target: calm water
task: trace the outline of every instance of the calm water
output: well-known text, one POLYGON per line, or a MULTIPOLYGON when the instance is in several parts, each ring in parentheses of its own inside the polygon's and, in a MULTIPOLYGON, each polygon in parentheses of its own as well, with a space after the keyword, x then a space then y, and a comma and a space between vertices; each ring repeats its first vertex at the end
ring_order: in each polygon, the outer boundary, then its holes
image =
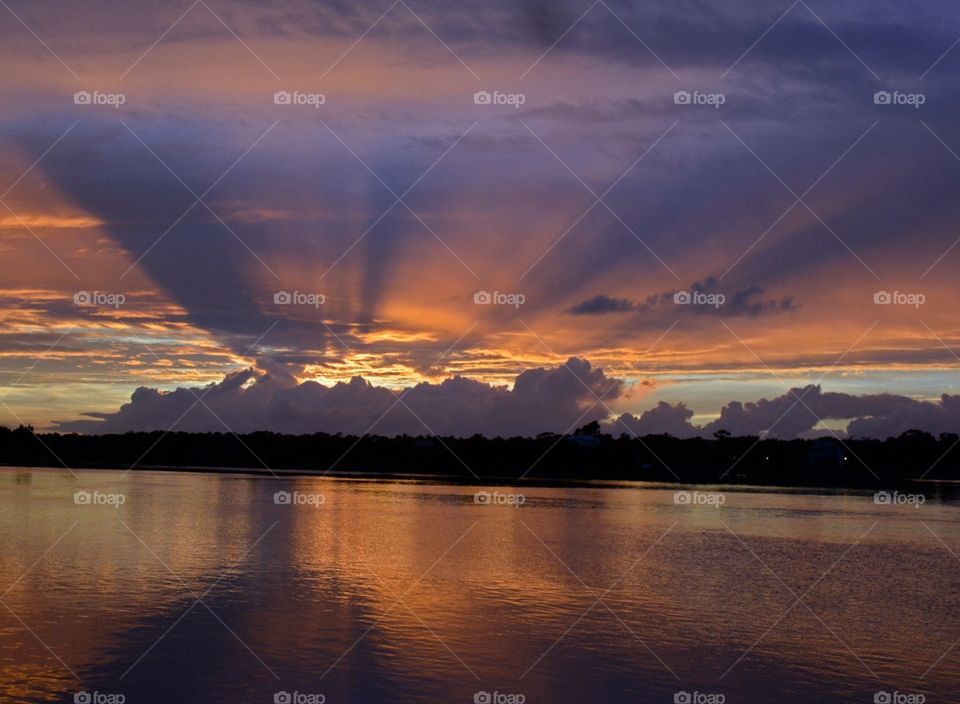
POLYGON ((925 695, 927 702, 960 701, 960 607, 960 515, 960 506, 931 497, 921 507, 876 505, 870 495, 806 495, 773 491, 724 493, 725 504, 676 505, 672 489, 641 486, 498 489, 525 495, 523 506, 476 504, 472 488, 413 482, 385 482, 144 472, 136 473, 1 469, 0 479, 0 702, 74 701, 76 692, 90 692, 92 701, 175 702, 225 703, 291 701, 362 702, 519 702, 614 702, 724 701, 735 702, 873 702, 878 691, 925 695), (297 505, 274 503, 277 491, 296 492, 297 505))

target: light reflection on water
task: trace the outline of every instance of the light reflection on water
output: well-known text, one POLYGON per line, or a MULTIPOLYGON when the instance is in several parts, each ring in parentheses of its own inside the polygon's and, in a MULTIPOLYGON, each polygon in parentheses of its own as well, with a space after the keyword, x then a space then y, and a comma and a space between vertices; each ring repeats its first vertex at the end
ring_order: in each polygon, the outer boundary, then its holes
POLYGON ((813 495, 770 491, 726 492, 724 506, 677 506, 671 489, 653 487, 499 488, 526 495, 522 508, 474 504, 474 488, 415 482, 383 482, 142 472, 121 477, 119 472, 0 469, 0 701, 71 701, 78 690, 125 694, 126 702, 272 702, 276 691, 323 693, 328 702, 472 702, 477 691, 525 694, 527 702, 609 701, 672 702, 677 691, 723 693, 728 702, 871 702, 877 690, 927 694, 927 701, 954 700, 960 680, 960 647, 946 652, 960 637, 960 559, 960 506, 933 498, 920 508, 880 506, 864 495, 813 495), (77 490, 124 495, 124 505, 76 505, 77 490), (324 495, 321 506, 274 504, 278 490, 324 495))

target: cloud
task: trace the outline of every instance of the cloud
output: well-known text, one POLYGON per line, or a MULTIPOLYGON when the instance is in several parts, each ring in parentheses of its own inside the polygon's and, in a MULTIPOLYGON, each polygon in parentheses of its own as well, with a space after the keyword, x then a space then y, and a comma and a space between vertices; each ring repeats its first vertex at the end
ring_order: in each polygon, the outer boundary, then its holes
POLYGON ((732 401, 723 406, 718 418, 701 426, 691 423, 695 412, 684 403, 671 404, 664 401, 636 416, 629 412, 612 419, 598 397, 608 404, 625 396, 627 385, 583 359, 571 358, 558 367, 529 369, 516 376, 512 389, 457 376, 438 383, 424 382, 397 392, 358 377, 329 386, 312 381, 298 383, 283 367, 245 370, 227 375, 222 381, 203 388, 179 388, 169 392, 143 386, 115 413, 87 413, 88 419, 56 423, 59 431, 99 434, 173 429, 182 431, 243 433, 263 430, 297 434, 318 432, 385 435, 504 436, 533 436, 543 432, 570 432, 574 427, 597 419, 609 433, 638 435, 667 434, 682 438, 710 435, 722 429, 736 436, 761 436, 789 439, 814 436, 819 421, 848 420, 847 436, 887 438, 915 428, 938 434, 960 429, 960 396, 943 395, 939 401, 923 401, 892 394, 857 395, 823 391, 819 385, 794 388, 777 397, 748 402, 732 401))
POLYGON ((960 428, 960 396, 943 394, 938 402, 902 402, 890 408, 884 414, 853 419, 847 428, 849 435, 868 437, 888 437, 898 435, 906 430, 919 429, 934 433, 956 433, 960 428))
MULTIPOLYGON (((719 281, 714 277, 709 277, 702 282, 693 282, 687 293, 719 294, 725 297, 721 305, 692 305, 675 308, 676 312, 684 312, 721 315, 727 317, 748 317, 753 318, 795 311, 798 307, 790 296, 774 299, 763 299, 764 288, 757 285, 751 285, 728 294, 719 287, 719 281)), ((642 313, 650 311, 659 306, 674 306, 677 289, 649 295, 644 301, 638 302, 630 299, 600 294, 585 300, 565 310, 570 315, 586 316, 633 312, 642 313)))
POLYGON ((627 312, 636 310, 637 304, 630 300, 625 298, 621 298, 611 297, 604 294, 599 294, 576 305, 564 311, 572 315, 600 315, 608 313, 621 312, 627 312))
POLYGON ((915 400, 901 395, 887 394, 856 395, 823 391, 819 385, 794 388, 777 397, 750 402, 731 401, 722 408, 719 418, 702 426, 691 424, 693 412, 682 403, 671 405, 664 402, 637 417, 626 413, 608 428, 612 432, 625 429, 636 435, 666 433, 677 437, 710 436, 721 429, 735 436, 766 436, 785 439, 810 436, 820 421, 834 420, 849 421, 846 430, 848 436, 883 438, 897 436, 906 431, 917 429, 937 434, 957 431, 960 427, 960 396, 942 395, 939 402, 915 400))
POLYGON ((792 297, 786 296, 779 299, 769 299, 765 300, 761 298, 764 291, 762 287, 754 285, 738 291, 734 293, 726 304, 725 311, 728 315, 736 315, 750 317, 758 317, 785 312, 790 312, 796 310, 798 306, 794 304, 792 297))
POLYGON ((681 438, 690 437, 698 434, 698 429, 689 422, 695 413, 683 403, 672 405, 661 400, 655 407, 642 413, 638 418, 627 412, 619 417, 616 424, 611 428, 611 432, 626 430, 630 434, 640 436, 647 435, 666 434, 681 438))
POLYGON ((397 393, 358 377, 329 387, 312 381, 297 384, 289 377, 250 369, 228 375, 223 381, 201 389, 180 388, 167 392, 141 386, 116 413, 88 414, 93 419, 59 423, 59 429, 66 432, 101 433, 175 429, 185 431, 210 432, 268 430, 287 433, 338 432, 350 434, 431 434, 467 436, 477 433, 493 436, 535 435, 547 431, 565 431, 580 423, 604 419, 606 412, 601 404, 596 404, 595 394, 610 402, 622 395, 625 385, 584 360, 573 358, 553 369, 536 368, 524 371, 516 377, 512 390, 457 376, 437 384, 424 382, 397 393))
MULTIPOLYGON (((720 5, 699 0, 682 3, 659 1, 639 4, 616 0, 589 10, 571 0, 470 0, 455 4, 425 0, 394 8, 383 17, 385 6, 373 0, 321 3, 304 0, 279 0, 251 3, 244 0, 225 0, 216 4, 217 14, 239 35, 256 47, 256 42, 291 41, 302 38, 352 41, 375 25, 377 29, 365 41, 401 39, 419 45, 437 45, 434 33, 468 61, 482 55, 522 50, 535 52, 530 61, 549 48, 558 55, 596 56, 663 69, 651 51, 644 51, 637 37, 676 70, 691 66, 719 65, 726 69, 749 48, 740 65, 744 68, 764 64, 779 65, 800 74, 827 64, 837 72, 868 74, 837 38, 842 36, 849 47, 883 75, 896 68, 918 75, 955 40, 950 3, 927 3, 920 7, 849 2, 821 14, 828 30, 810 10, 799 4, 781 18, 784 8, 759 0, 738 0, 720 5)), ((96 51, 102 47, 141 52, 181 14, 162 3, 140 3, 128 9, 106 0, 92 0, 79 6, 64 0, 53 0, 36 8, 28 4, 17 10, 28 25, 70 59, 75 53, 96 51)), ((185 44, 192 40, 223 37, 228 32, 202 7, 196 7, 164 41, 185 44)), ((34 39, 15 25, 8 33, 25 41, 34 39)))

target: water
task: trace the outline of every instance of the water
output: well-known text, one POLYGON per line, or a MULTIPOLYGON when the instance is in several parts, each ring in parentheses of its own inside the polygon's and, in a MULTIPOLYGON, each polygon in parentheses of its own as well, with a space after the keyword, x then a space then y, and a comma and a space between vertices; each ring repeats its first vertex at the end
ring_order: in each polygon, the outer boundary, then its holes
POLYGON ((0 473, 0 702, 70 701, 80 691, 129 702, 274 702, 278 692, 300 693, 299 701, 354 702, 520 702, 612 702, 702 701, 757 702, 873 702, 876 692, 924 695, 929 702, 958 700, 960 677, 960 598, 960 505, 930 497, 922 507, 877 505, 868 495, 812 495, 773 490, 725 492, 723 505, 676 505, 672 488, 628 485, 571 488, 499 487, 500 493, 523 492, 523 506, 475 504, 472 488, 413 481, 389 482, 190 473, 66 471, 8 468, 0 473), (297 501, 321 494, 323 503, 275 504, 276 491, 299 492, 297 501), (89 492, 91 504, 74 503, 77 491, 89 492))

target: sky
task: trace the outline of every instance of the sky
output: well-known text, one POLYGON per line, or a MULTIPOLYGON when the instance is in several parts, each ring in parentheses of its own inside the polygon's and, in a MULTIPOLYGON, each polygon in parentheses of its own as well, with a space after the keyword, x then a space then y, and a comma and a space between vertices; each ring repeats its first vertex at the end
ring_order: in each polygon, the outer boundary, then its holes
POLYGON ((940 433, 960 428, 960 329, 955 311, 960 230, 960 13, 948 2, 629 2, 465 1, 248 2, 221 0, 127 3, 6 0, 0 9, 0 272, 0 424, 92 433, 150 429, 523 434, 566 431, 593 419, 622 432, 710 433, 718 429, 789 437, 831 432, 881 436, 917 427, 940 433))

